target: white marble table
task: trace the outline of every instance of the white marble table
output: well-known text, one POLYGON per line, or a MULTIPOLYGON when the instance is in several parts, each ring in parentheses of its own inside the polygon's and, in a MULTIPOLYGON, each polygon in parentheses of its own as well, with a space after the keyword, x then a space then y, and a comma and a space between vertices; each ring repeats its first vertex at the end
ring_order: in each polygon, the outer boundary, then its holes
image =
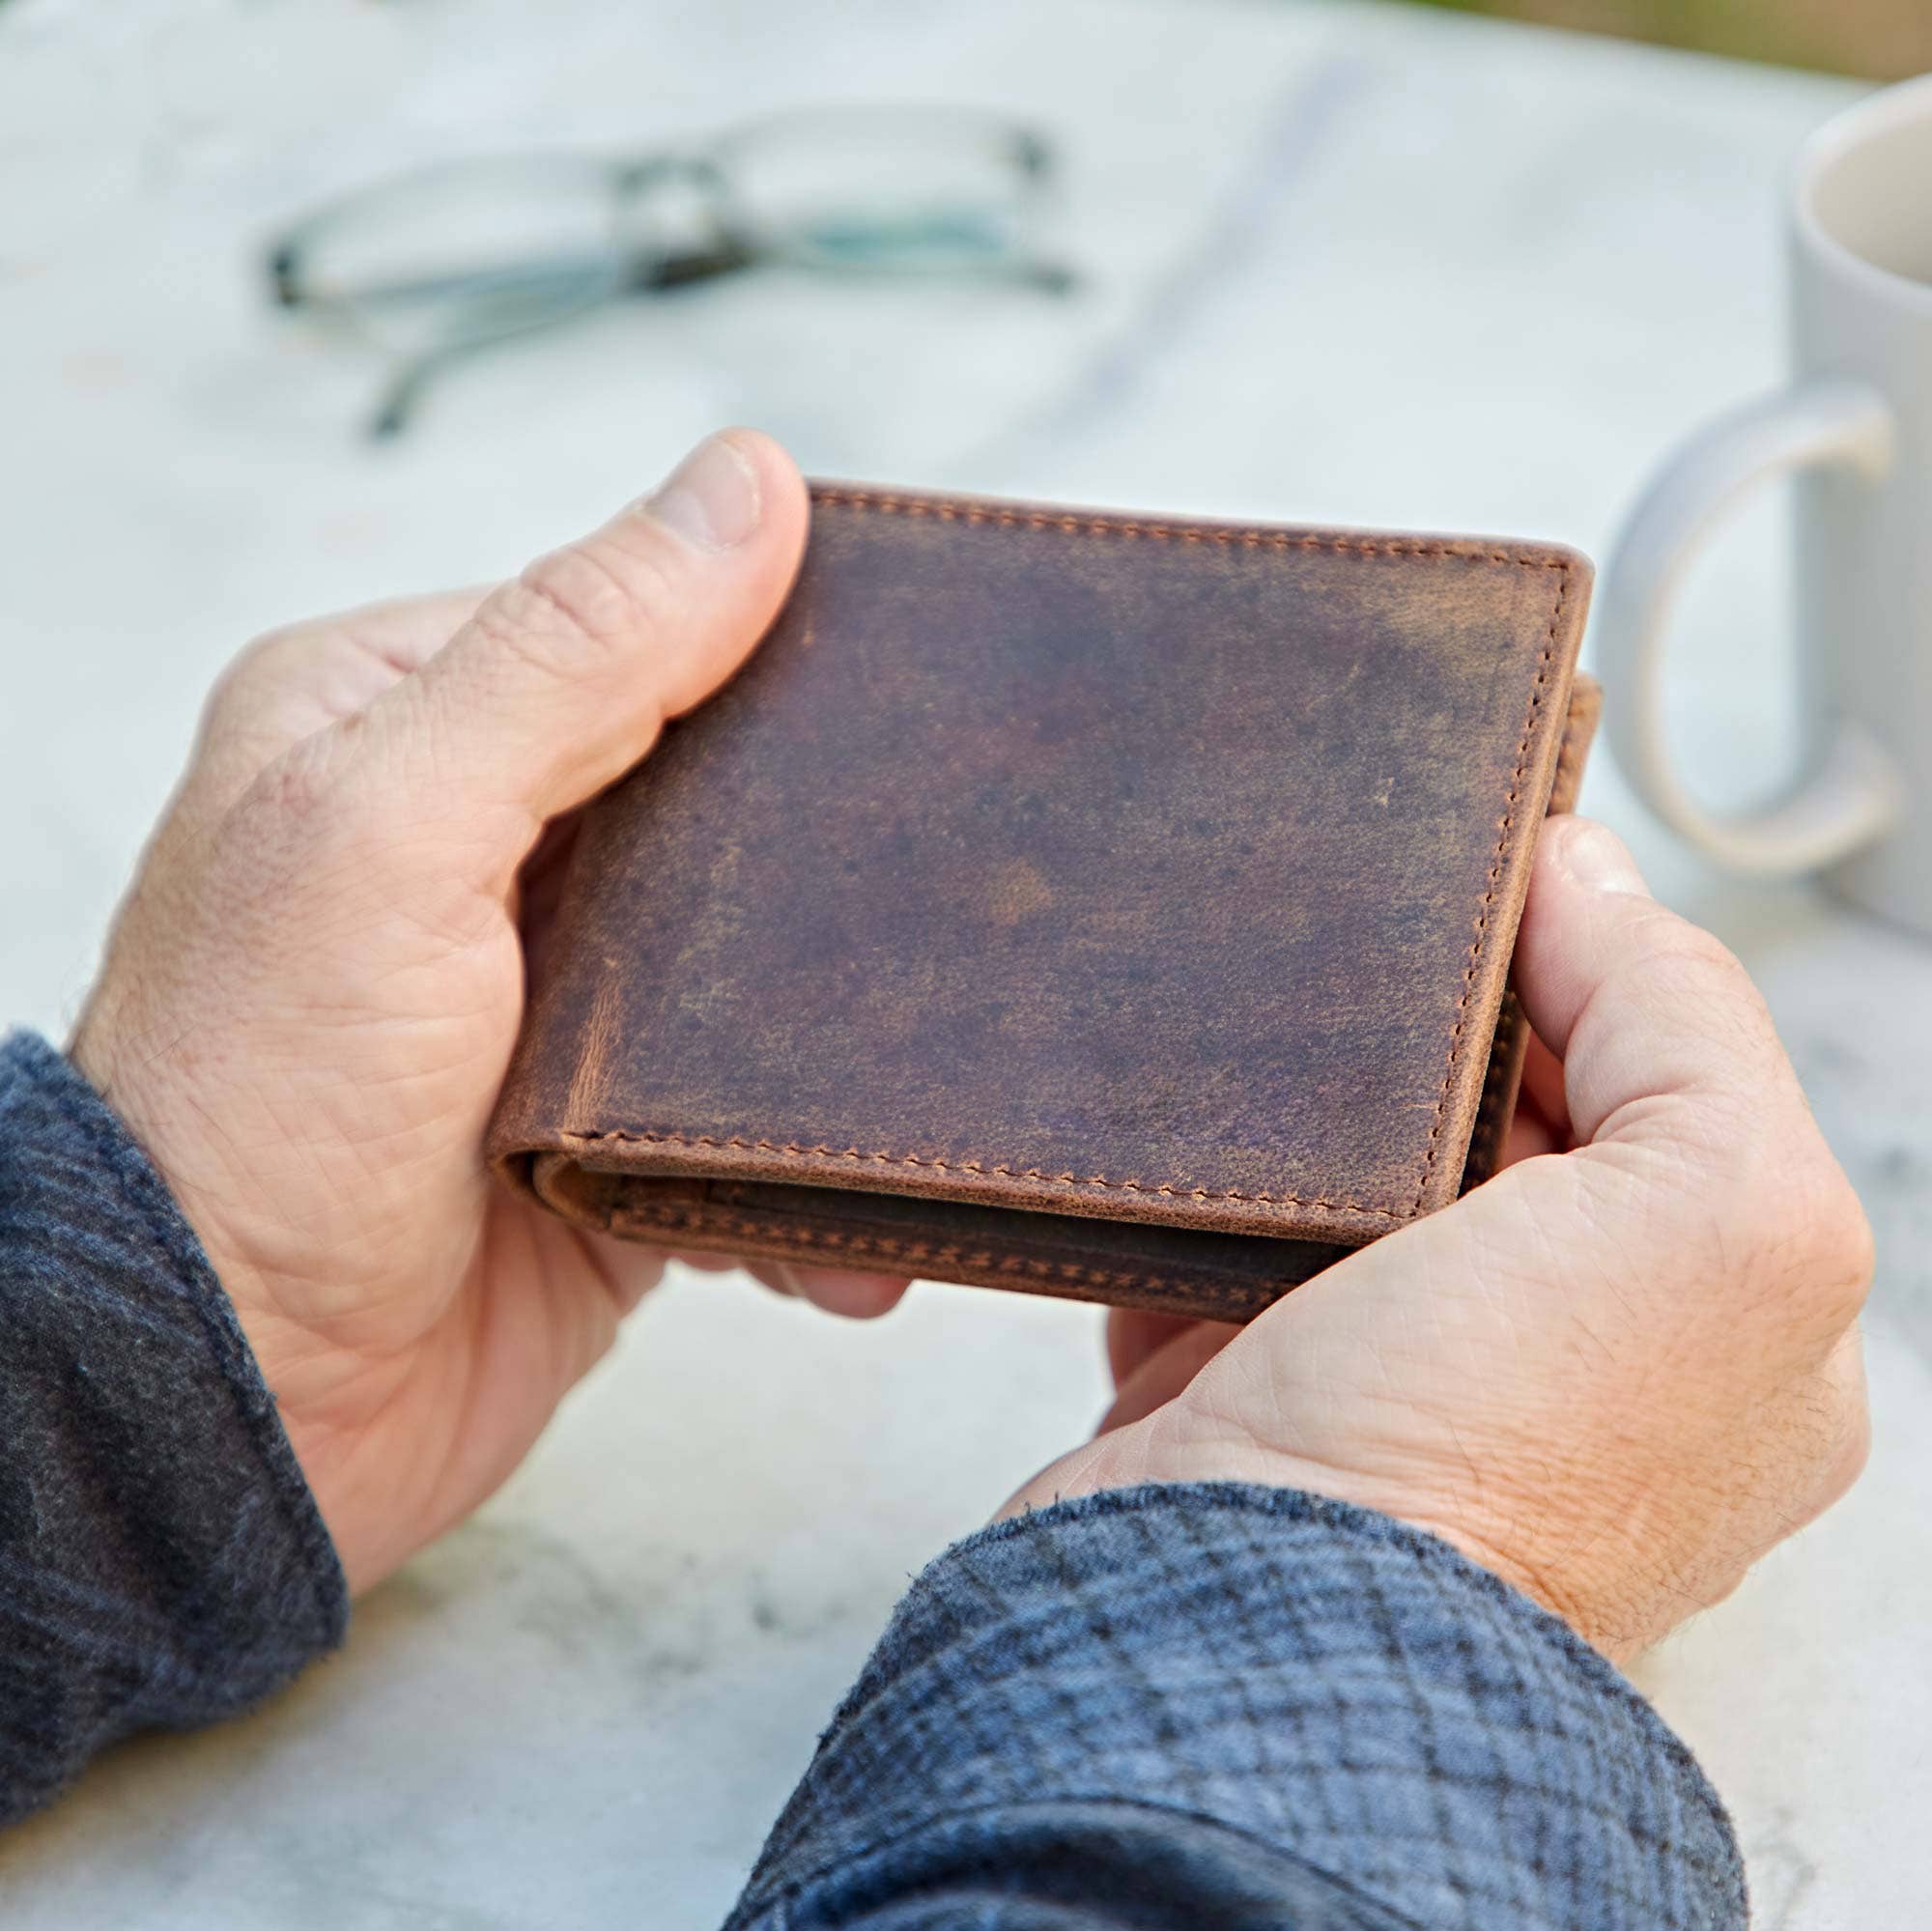
MULTIPOLYGON (((972 9, 909 9, 891 0, 750 0, 728 7, 435 0, 387 5, 12 0, 0 17, 0 800, 8 830, 0 1014, 59 1031, 213 670, 256 628, 316 608, 499 572, 624 500, 703 427, 734 417, 770 426, 817 470, 1239 514, 1551 534, 1602 553, 1640 473, 1693 419, 1773 380, 1777 366, 1776 183, 1795 140, 1853 92, 1839 83, 1389 9, 1197 0, 985 0, 972 9), (654 142, 772 105, 870 97, 998 103, 1038 117, 1068 149, 1067 239, 1092 278, 1078 302, 747 284, 621 312, 457 378, 401 447, 373 452, 350 434, 371 373, 272 328, 248 280, 263 229, 338 185, 416 157, 558 141, 654 142)), ((362 1608, 348 1652, 251 1721, 122 1750, 55 1811, 0 1844, 0 1916, 13 1927, 694 1925, 715 1922, 905 1576, 1089 1424, 1102 1398, 1092 1313, 929 1287, 886 1323, 859 1331, 764 1298, 740 1279, 670 1282, 501 1497, 362 1608)), ((1932 953, 1794 889, 1727 885, 1670 847, 1600 760, 1585 804, 1629 833, 1664 895, 1723 933, 1753 964, 1879 1227, 1883 1262, 1869 1334, 1878 1445, 1862 1488, 1639 1672, 1736 1806, 1767 1928, 1932 1921, 1923 1822, 1932 1789, 1932 953)), ((1681 726, 1719 796, 1747 796, 1787 740, 1779 525, 1767 506, 1725 546, 1697 593, 1681 726)))

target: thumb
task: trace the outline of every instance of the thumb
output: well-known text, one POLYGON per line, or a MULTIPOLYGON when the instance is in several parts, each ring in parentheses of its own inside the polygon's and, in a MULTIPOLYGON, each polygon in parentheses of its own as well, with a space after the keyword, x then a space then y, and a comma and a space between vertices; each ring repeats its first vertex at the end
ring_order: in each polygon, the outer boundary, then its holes
POLYGON ((543 821, 582 804, 646 753, 666 721, 694 707, 728 679, 769 626, 796 574, 809 521, 805 488, 791 460, 768 437, 734 429, 699 443, 658 490, 589 535, 545 556, 490 595, 434 657, 369 707, 365 750, 387 783, 405 772, 403 814, 417 831, 443 823, 460 832, 454 848, 474 850, 492 887, 506 887, 543 821), (485 829, 500 821, 510 836, 494 839, 485 829))
POLYGON ((1563 1063, 1564 1093, 1577 1145, 1614 1140, 1665 1143, 1707 1152, 1761 1138, 1778 1123, 1809 1129, 1809 1113, 1764 1003, 1738 960, 1716 938, 1653 900, 1625 846, 1610 831, 1586 819, 1558 815, 1543 827, 1515 960, 1515 986, 1537 1035, 1563 1063))

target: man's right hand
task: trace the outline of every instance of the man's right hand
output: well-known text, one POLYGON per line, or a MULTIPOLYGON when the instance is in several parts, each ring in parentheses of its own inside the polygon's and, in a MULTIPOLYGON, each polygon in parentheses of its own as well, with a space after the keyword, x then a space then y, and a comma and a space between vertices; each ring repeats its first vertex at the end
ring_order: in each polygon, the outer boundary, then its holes
POLYGON ((1858 1200, 1819 1133, 1759 995, 1721 945, 1653 901, 1620 841, 1589 821, 1557 817, 1543 832, 1517 954, 1516 982, 1536 1033, 1512 1164, 1453 1207, 1372 1245, 1293 1292, 1244 1329, 1117 1314, 1110 1333, 1121 1396, 1099 1437, 1036 1477, 1009 1507, 1142 1483, 1225 1479, 1277 1484, 1341 1497, 1433 1530, 1569 1621, 1585 1637, 1619 1660, 1730 1592, 1752 1562, 1840 1496, 1862 1466, 1869 1435, 1857 1318, 1872 1269, 1871 1238, 1858 1200))

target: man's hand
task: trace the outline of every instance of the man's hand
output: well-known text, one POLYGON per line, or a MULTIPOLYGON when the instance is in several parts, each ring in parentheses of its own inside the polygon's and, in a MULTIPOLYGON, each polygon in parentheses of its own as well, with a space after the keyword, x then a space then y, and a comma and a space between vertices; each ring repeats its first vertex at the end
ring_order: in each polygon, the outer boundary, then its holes
POLYGON ((1290 1486, 1345 1498, 1431 1529, 1538 1600, 1618 1659, 1729 1593, 1755 1559, 1837 1499, 1863 1465, 1868 1428, 1856 1318, 1872 1269, 1870 1235, 1854 1193, 1821 1139, 1759 996, 1722 947, 1651 900, 1620 842, 1590 822, 1554 818, 1542 833, 1515 977, 1537 1036, 1509 1168, 1452 1207, 1374 1244, 1297 1290, 1244 1329, 1116 1314, 1109 1335, 1120 1398, 1098 1439, 1042 1472, 1009 1507, 1145 1482, 1232 1479, 1290 1486))
MULTIPOLYGON (((646 753, 665 721, 694 707, 730 676, 766 629, 796 573, 808 511, 797 471, 768 440, 736 431, 701 445, 659 494, 493 592, 388 606, 271 635, 245 651, 213 695, 191 766, 144 860, 72 1044, 73 1060, 125 1118, 173 1189, 236 1306, 354 1588, 366 1587, 471 1509, 505 1478, 660 1271, 662 1257, 577 1231, 488 1185, 479 1148, 523 1011, 525 942, 539 946, 573 810, 646 753)), ((770 1283, 848 1314, 883 1312, 905 1283, 849 1271, 766 1269, 770 1283)))

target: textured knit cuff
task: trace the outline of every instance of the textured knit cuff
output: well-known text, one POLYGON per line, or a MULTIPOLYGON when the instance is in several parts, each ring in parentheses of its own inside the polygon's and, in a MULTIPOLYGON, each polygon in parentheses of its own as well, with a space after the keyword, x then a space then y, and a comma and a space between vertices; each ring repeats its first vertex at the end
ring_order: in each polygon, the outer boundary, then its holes
POLYGON ((1745 1924, 1743 1869, 1723 1807, 1689 1752, 1620 1673, 1557 1620, 1441 1542, 1381 1516, 1301 1492, 1235 1485, 1148 1487, 1064 1503, 988 1529, 947 1551, 913 1585, 766 1846, 737 1921, 793 1925, 835 1920, 812 1906, 840 1872, 957 1818, 1093 1802, 1185 1813, 1269 1847, 1419 1925, 1641 1931, 1745 1924))
POLYGON ((228 1298, 163 1182, 118 1119, 67 1061, 37 1037, 16 1033, 0 1045, 0 1822, 24 1814, 60 1787, 99 1748, 136 1728, 198 1726, 255 1703, 342 1638, 348 1595, 336 1556, 228 1298))

